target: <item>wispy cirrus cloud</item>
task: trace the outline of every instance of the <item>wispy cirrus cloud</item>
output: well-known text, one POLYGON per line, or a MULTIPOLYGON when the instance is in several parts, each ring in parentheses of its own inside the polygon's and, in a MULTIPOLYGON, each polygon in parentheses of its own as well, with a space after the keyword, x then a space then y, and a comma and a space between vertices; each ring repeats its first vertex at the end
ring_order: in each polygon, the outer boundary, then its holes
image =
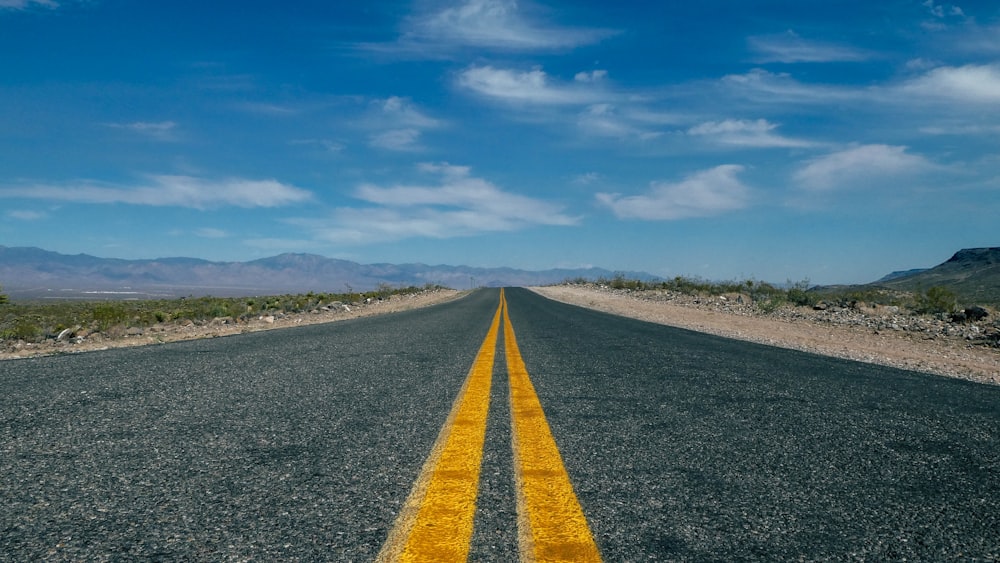
POLYGON ((230 236, 228 232, 220 229, 208 227, 199 228, 194 231, 196 237, 210 239, 217 239, 226 238, 230 236))
POLYGON ((414 238, 448 238, 473 235, 486 232, 511 231, 539 225, 570 226, 578 223, 580 219, 564 213, 560 205, 506 191, 486 180, 472 175, 470 168, 448 164, 423 163, 418 167, 421 172, 436 177, 437 181, 429 185, 395 185, 386 187, 373 184, 362 184, 353 196, 371 206, 336 209, 328 220, 302 219, 292 222, 312 231, 317 238, 327 242, 347 244, 366 244, 414 238))
POLYGON ((21 221, 34 221, 46 218, 48 215, 42 212, 30 210, 9 210, 4 214, 9 218, 21 221))
POLYGON ((751 120, 733 119, 704 122, 688 129, 687 134, 691 136, 700 137, 716 143, 751 148, 802 148, 814 146, 813 142, 778 135, 775 131, 779 126, 764 119, 751 120))
POLYGON ((868 60, 872 55, 863 50, 848 46, 807 40, 792 31, 783 34, 754 36, 747 38, 748 47, 755 53, 755 63, 769 63, 773 62, 788 63, 858 62, 868 60))
POLYGON ((644 141, 656 138, 664 134, 655 127, 680 120, 677 115, 648 110, 643 104, 647 97, 639 92, 620 92, 608 84, 608 73, 605 69, 577 72, 571 81, 550 77, 541 67, 526 71, 474 65, 461 72, 456 79, 457 86, 486 100, 505 104, 509 109, 528 112, 538 119, 575 126, 575 131, 591 137, 637 140, 644 141))
POLYGON ((177 125, 174 121, 151 122, 140 122, 122 123, 109 123, 105 125, 110 128, 128 131, 151 138, 159 140, 170 140, 174 139, 174 133, 177 125))
POLYGON ((371 101, 368 114, 363 121, 363 126, 372 130, 369 136, 369 146, 380 149, 410 152, 424 150, 419 142, 424 130, 442 128, 447 124, 442 120, 431 117, 417 107, 410 99, 396 96, 371 101))
POLYGON ((478 95, 491 99, 505 102, 544 105, 581 105, 610 100, 614 96, 599 84, 607 74, 594 81, 592 72, 589 79, 576 79, 572 82, 562 82, 552 79, 540 68, 524 71, 496 68, 488 66, 471 66, 459 74, 457 80, 458 86, 478 95))
POLYGON ((776 73, 757 68, 743 74, 726 75, 720 80, 720 84, 727 93, 750 99, 757 102, 776 104, 796 103, 803 104, 821 104, 839 101, 851 101, 863 99, 866 94, 862 89, 848 86, 838 86, 822 84, 811 84, 800 82, 787 73, 776 73))
POLYGON ((800 82, 787 73, 773 73, 763 69, 755 69, 745 74, 724 76, 720 81, 724 92, 760 103, 775 104, 809 104, 814 105, 831 103, 878 104, 890 104, 895 108, 917 107, 930 103, 952 103, 952 110, 962 110, 965 104, 995 104, 1000 102, 1000 64, 970 64, 962 66, 941 66, 930 68, 904 80, 877 85, 866 85, 862 86, 813 84, 800 82))
POLYGON ((530 51, 568 49, 597 42, 616 33, 612 30, 566 27, 547 23, 535 15, 531 2, 517 2, 513 0, 466 0, 456 4, 429 10, 406 19, 400 37, 393 43, 361 45, 364 49, 375 52, 425 58, 444 57, 453 55, 468 47, 501 51, 530 51))
POLYGON ((589 106, 578 115, 577 122, 578 129, 589 136, 598 137, 606 137, 618 139, 635 139, 646 141, 659 137, 664 133, 648 128, 646 123, 628 111, 623 112, 613 104, 600 103, 589 106))
POLYGON ((57 8, 61 5, 53 0, 0 0, 0 9, 23 10, 35 6, 52 9, 57 8))
POLYGON ((597 193, 596 198, 601 205, 609 208, 618 218, 657 221, 674 220, 714 216, 741 209, 748 205, 751 190, 737 176, 745 167, 738 165, 723 165, 692 174, 678 182, 651 182, 649 192, 640 195, 626 196, 616 193, 597 193))
POLYGON ((125 186, 102 184, 85 181, 63 185, 35 184, 0 188, 0 198, 35 199, 73 203, 106 204, 123 204, 147 206, 165 206, 204 209, 224 207, 269 208, 304 202, 313 198, 311 192, 273 180, 257 180, 235 179, 211 180, 188 176, 164 175, 149 176, 151 183, 137 186, 125 186))
POLYGON ((815 158, 808 161, 793 174, 793 180, 800 189, 816 192, 825 192, 868 188, 877 185, 883 185, 888 181, 915 177, 938 167, 922 156, 906 153, 907 147, 878 144, 871 144, 852 147, 815 158))

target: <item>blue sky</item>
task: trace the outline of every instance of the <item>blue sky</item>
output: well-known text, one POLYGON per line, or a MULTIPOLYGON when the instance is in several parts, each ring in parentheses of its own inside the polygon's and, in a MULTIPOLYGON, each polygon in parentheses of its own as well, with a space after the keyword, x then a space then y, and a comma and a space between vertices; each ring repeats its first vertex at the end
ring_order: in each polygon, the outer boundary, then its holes
POLYGON ((288 252, 306 252, 364 262, 407 262, 535 269, 590 266, 713 279, 810 280, 815 283, 868 282, 894 270, 935 265, 962 247, 1000 246, 1000 6, 994 1, 948 3, 931 0, 629 2, 488 0, 351 2, 0 0, 0 244, 124 258, 187 256, 218 260, 246 260, 288 252))

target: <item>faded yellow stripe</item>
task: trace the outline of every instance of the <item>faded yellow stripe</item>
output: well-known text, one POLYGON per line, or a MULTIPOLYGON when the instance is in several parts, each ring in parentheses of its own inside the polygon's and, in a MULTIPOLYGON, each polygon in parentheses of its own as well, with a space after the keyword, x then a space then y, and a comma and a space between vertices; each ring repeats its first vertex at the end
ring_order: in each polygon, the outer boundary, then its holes
POLYGON ((601 561, 601 557, 562 461, 560 454, 518 348, 513 328, 508 315, 505 297, 501 293, 501 304, 503 308, 505 357, 509 376, 512 429, 519 535, 519 548, 522 561, 563 561, 582 562, 601 561))
POLYGON ((421 472, 397 519, 396 523, 376 560, 380 562, 411 561, 466 561, 470 547, 488 412, 492 374, 503 299, 501 290, 501 299, 489 330, 465 382, 421 472))

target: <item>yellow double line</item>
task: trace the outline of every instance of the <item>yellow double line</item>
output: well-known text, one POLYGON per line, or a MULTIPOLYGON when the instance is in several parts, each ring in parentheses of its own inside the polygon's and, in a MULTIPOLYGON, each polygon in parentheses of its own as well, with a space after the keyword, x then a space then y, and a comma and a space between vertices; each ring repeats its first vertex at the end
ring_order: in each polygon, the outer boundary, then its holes
POLYGON ((465 561, 468 556, 473 529, 480 469, 487 422, 494 357, 501 319, 503 323, 505 356, 509 378, 513 453, 521 561, 600 561, 600 555, 567 473, 519 351, 509 317, 504 293, 501 288, 500 301, 491 326, 448 418, 376 561, 465 561))

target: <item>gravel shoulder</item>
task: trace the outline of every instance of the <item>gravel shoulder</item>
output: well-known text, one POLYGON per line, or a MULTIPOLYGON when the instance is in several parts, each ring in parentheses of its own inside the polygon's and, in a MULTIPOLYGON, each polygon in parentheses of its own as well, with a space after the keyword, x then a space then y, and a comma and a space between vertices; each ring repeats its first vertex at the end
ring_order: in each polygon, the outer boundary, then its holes
MULTIPOLYGON (((879 328, 867 321, 871 315, 853 315, 849 322, 835 322, 827 315, 814 314, 806 308, 788 308, 777 313, 763 314, 755 312, 752 307, 736 305, 732 299, 713 297, 706 298, 684 297, 653 292, 624 292, 588 286, 565 285, 530 288, 535 292, 554 300, 618 315, 736 339, 876 364, 895 367, 1000 386, 1000 349, 972 343, 960 335, 942 336, 932 332, 879 328)), ((892 323, 876 323, 878 327, 892 326, 892 323)))
POLYGON ((0 350, 0 360, 83 352, 227 336, 246 333, 332 322, 376 315, 383 315, 438 304, 465 296, 468 292, 446 289, 436 289, 413 294, 394 295, 384 300, 376 300, 369 303, 353 303, 332 308, 318 309, 307 313, 277 314, 259 317, 248 322, 239 322, 232 319, 218 319, 203 323, 188 322, 188 324, 162 323, 137 331, 114 336, 97 333, 84 338, 63 341, 50 339, 40 343, 16 342, 0 350))

